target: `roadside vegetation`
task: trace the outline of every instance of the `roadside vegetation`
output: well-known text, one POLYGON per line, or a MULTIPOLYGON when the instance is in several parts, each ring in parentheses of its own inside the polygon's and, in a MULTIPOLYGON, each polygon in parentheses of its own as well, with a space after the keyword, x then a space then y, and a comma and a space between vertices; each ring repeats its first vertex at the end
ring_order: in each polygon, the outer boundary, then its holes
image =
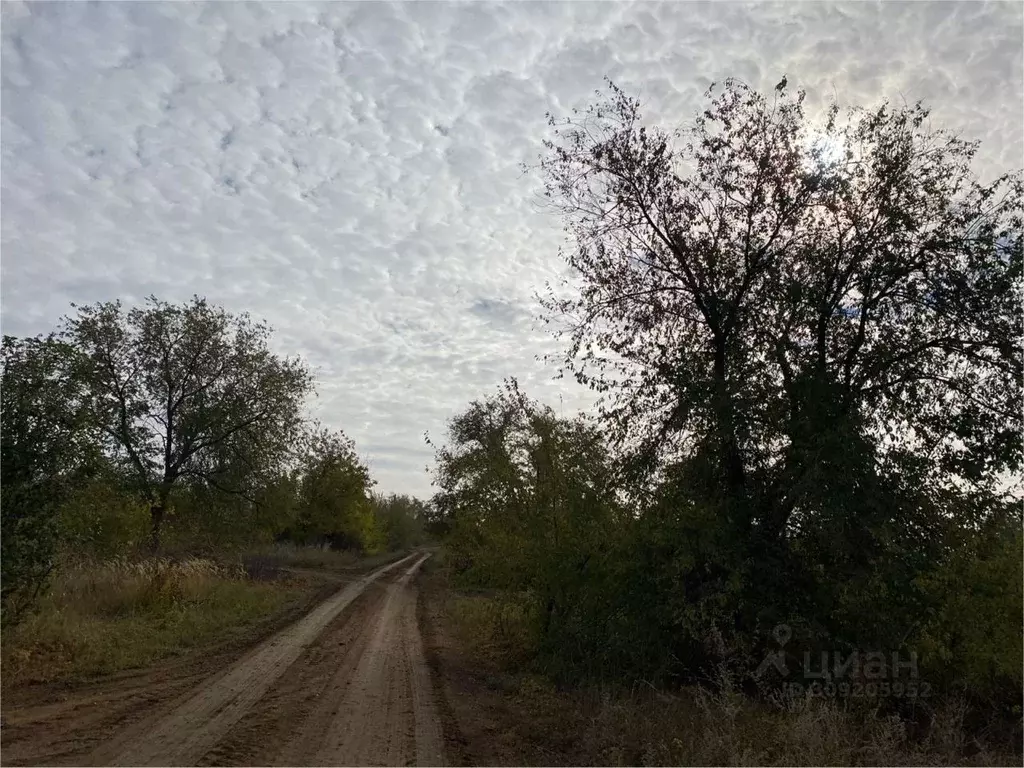
POLYGON ((423 541, 424 504, 413 498, 373 493, 373 481, 349 438, 309 420, 303 410, 313 382, 302 361, 278 357, 269 351, 269 329, 245 316, 234 316, 198 298, 179 306, 153 299, 127 311, 117 302, 79 308, 46 338, 3 338, 0 417, 2 642, 5 687, 29 680, 62 680, 118 671, 241 635, 312 598, 330 577, 381 562, 423 541))
POLYGON ((563 121, 557 118, 538 169, 573 242, 563 255, 573 277, 545 297, 549 323, 568 344, 563 369, 602 396, 595 414, 566 418, 528 397, 514 381, 455 416, 437 453, 433 525, 445 532, 446 568, 454 590, 447 612, 467 654, 493 669, 517 716, 568 749, 519 754, 527 762, 782 764, 1020 762, 1022 734, 1021 335, 1024 183, 1019 172, 981 181, 970 170, 977 145, 932 126, 921 104, 830 112, 813 122, 784 82, 766 96, 732 80, 708 92, 707 106, 686 128, 672 133, 644 123, 639 103, 612 85, 605 99, 563 121))
POLYGON ((471 677, 452 694, 472 701, 473 711, 461 710, 459 715, 470 723, 483 717, 493 726, 477 737, 461 764, 592 765, 1016 765, 1020 761, 1007 734, 979 729, 967 697, 959 693, 937 697, 921 707, 916 719, 893 711, 880 699, 808 697, 782 689, 759 696, 745 692, 741 679, 724 667, 718 675, 691 685, 655 684, 647 679, 609 676, 603 680, 558 680, 538 664, 531 620, 520 601, 448 585, 443 619, 460 659, 442 665, 442 675, 471 677))
POLYGON ((308 591, 302 583, 281 584, 247 579, 244 570, 222 566, 210 560, 196 558, 177 562, 156 558, 137 560, 121 559, 62 567, 38 607, 5 637, 3 662, 5 685, 86 678, 141 666, 161 658, 230 639, 306 596, 308 591))

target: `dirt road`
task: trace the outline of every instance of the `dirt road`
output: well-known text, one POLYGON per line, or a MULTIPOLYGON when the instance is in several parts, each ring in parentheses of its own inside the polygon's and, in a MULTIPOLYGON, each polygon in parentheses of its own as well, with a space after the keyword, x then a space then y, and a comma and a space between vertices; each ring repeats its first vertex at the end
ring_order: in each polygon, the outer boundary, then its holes
MULTIPOLYGON (((415 574, 429 555, 417 553, 377 570, 345 586, 298 621, 275 634, 226 667, 180 692, 164 685, 174 697, 158 702, 151 712, 122 727, 115 727, 101 742, 89 744, 89 738, 67 742, 59 752, 47 754, 27 741, 10 741, 7 728, 4 735, 5 764, 226 765, 441 765, 444 761, 444 742, 434 689, 424 658, 416 611, 415 574)), ((109 707, 117 692, 105 691, 103 695, 62 706, 48 703, 37 712, 36 742, 45 738, 43 724, 62 733, 76 727, 76 716, 94 722, 101 720, 92 707, 109 707)), ((17 709, 8 722, 30 737, 33 711, 17 709)))

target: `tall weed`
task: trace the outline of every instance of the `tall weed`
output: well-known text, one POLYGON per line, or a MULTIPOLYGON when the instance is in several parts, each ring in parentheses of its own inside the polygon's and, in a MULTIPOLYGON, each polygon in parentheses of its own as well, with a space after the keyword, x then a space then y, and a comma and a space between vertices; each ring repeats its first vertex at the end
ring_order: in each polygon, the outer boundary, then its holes
POLYGON ((165 558, 134 559, 123 557, 104 562, 84 561, 67 564, 58 572, 50 592, 41 601, 37 611, 3 636, 4 685, 86 677, 134 667, 248 630, 249 626, 281 609, 287 602, 300 596, 303 588, 285 583, 259 583, 248 580, 241 565, 224 565, 208 559, 192 558, 176 561, 165 558))

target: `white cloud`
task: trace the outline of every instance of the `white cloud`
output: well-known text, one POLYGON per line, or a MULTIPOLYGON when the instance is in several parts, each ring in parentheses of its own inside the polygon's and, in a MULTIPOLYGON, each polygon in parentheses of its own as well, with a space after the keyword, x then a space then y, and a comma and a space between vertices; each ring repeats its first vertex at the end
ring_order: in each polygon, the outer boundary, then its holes
POLYGON ((556 347, 533 323, 533 291, 558 272, 559 223, 534 207, 535 179, 521 175, 520 164, 536 159, 545 131, 544 113, 584 105, 607 74, 643 96, 654 119, 680 123, 692 112, 710 81, 735 74, 768 89, 785 73, 817 103, 836 96, 844 103, 874 103, 883 98, 925 99, 934 106, 934 120, 984 141, 979 163, 988 171, 1022 165, 1022 12, 1020 4, 948 3, 823 4, 427 3, 215 3, 2 3, 2 314, 4 333, 45 333, 73 301, 138 300, 150 293, 175 301, 199 292, 235 311, 247 310, 275 325, 278 350, 307 357, 321 379, 316 415, 356 438, 385 489, 427 493, 425 430, 440 438, 446 418, 509 375, 517 375, 536 397, 574 409, 590 399, 534 359, 556 347))

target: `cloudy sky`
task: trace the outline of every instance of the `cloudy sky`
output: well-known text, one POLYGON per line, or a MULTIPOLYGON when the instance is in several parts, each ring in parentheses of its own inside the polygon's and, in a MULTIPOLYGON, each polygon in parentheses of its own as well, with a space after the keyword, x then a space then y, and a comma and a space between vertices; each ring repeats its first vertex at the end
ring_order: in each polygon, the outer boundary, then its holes
POLYGON ((440 438, 447 418, 510 375, 518 376, 529 393, 567 411, 587 406, 588 396, 535 358, 556 348, 536 322, 534 291, 559 273, 560 224, 536 207, 537 178, 520 173, 520 164, 537 160, 548 110, 558 115, 587 102, 606 74, 643 98, 653 119, 675 123, 690 115, 710 81, 734 75, 767 90, 787 73, 791 85, 807 89, 812 105, 828 99, 871 105, 886 97, 931 102, 935 121, 982 140, 981 172, 1022 166, 1024 6, 1019 3, 591 3, 160 3, 2 3, 2 321, 4 334, 27 335, 49 331, 70 305, 119 298, 134 304, 150 293, 177 302, 197 293, 234 311, 247 310, 273 324, 277 350, 307 358, 321 382, 313 413, 354 437, 383 490, 428 494, 426 431, 440 438))

